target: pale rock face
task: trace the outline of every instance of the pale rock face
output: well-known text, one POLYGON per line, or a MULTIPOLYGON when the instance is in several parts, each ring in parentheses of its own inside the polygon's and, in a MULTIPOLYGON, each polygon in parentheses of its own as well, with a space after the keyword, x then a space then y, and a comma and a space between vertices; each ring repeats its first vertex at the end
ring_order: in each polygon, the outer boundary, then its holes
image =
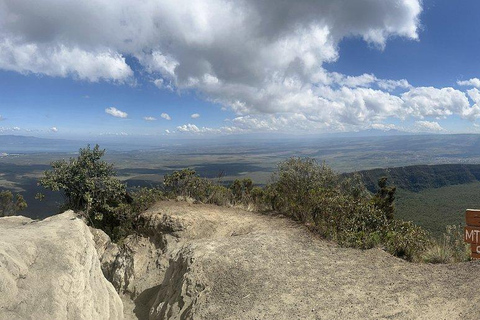
POLYGON ((0 319, 123 319, 123 303, 112 285, 103 276, 98 257, 90 230, 71 210, 41 221, 36 221, 23 217, 8 217, 0 219, 0 319))

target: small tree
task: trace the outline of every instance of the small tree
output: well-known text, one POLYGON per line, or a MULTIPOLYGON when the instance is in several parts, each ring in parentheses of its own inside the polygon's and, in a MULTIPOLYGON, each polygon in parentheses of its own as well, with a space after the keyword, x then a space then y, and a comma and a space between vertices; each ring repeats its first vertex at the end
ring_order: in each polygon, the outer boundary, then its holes
POLYGON ((97 144, 92 150, 89 145, 87 147, 79 150, 79 156, 76 158, 70 158, 69 161, 63 160, 55 161, 51 163, 53 170, 45 171, 43 176, 38 183, 47 189, 55 191, 61 191, 65 197, 64 209, 71 209, 79 211, 84 211, 86 215, 95 226, 100 227, 110 226, 115 224, 116 217, 113 216, 113 211, 121 203, 125 201, 126 191, 126 185, 115 177, 115 171, 113 165, 101 160, 105 152, 97 144))
POLYGON ((3 191, 0 191, 0 217, 16 215, 15 214, 27 208, 27 204, 22 195, 18 194, 14 196, 11 191, 7 190, 3 191))
POLYGON ((380 209, 385 215, 386 219, 392 220, 394 217, 395 208, 394 203, 395 197, 396 187, 391 187, 387 186, 387 182, 388 178, 387 177, 383 177, 378 180, 378 185, 379 189, 372 199, 372 201, 376 208, 380 209))

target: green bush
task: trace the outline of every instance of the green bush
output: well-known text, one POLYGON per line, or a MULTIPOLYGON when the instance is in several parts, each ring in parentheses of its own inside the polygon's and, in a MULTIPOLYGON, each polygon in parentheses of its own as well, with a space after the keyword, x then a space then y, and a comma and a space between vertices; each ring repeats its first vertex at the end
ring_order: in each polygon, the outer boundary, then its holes
POLYGON ((62 160, 51 162, 52 170, 45 171, 43 176, 38 183, 47 189, 62 192, 65 200, 61 210, 71 209, 77 212, 82 212, 90 224, 95 227, 102 229, 114 239, 118 238, 114 230, 122 224, 123 217, 119 216, 118 207, 129 205, 129 199, 127 196, 126 185, 115 177, 115 171, 113 165, 101 160, 105 152, 96 145, 92 150, 89 145, 87 147, 79 150, 79 154, 77 158, 70 158, 68 161, 62 160))
POLYGON ((206 203, 220 205, 227 205, 231 203, 232 197, 232 192, 225 187, 217 184, 205 178, 199 177, 193 169, 183 169, 164 176, 164 184, 168 197, 174 197, 178 196, 191 198, 202 203, 206 203))
POLYGON ((48 189, 55 191, 61 191, 65 199, 64 208, 84 211, 93 219, 96 215, 110 212, 123 201, 126 193, 126 186, 119 180, 115 176, 113 165, 101 160, 105 152, 96 145, 92 150, 88 144, 87 148, 80 149, 78 158, 70 158, 69 161, 63 160, 55 161, 51 163, 52 169, 44 172, 44 176, 40 179, 39 184, 48 189))
POLYGON ((9 216, 14 215, 28 207, 27 204, 22 195, 18 194, 13 195, 12 191, 6 190, 0 192, 0 217, 9 216))
POLYGON ((463 226, 459 225, 448 225, 445 231, 440 238, 435 241, 424 253, 422 257, 423 261, 429 263, 445 263, 462 262, 470 260, 470 245, 464 242, 463 238, 464 234, 463 226))
POLYGON ((394 208, 393 204, 395 188, 386 187, 386 180, 379 182, 381 190, 373 199, 366 189, 358 175, 343 177, 335 173, 324 164, 318 164, 315 160, 307 158, 291 158, 279 164, 278 169, 273 178, 274 182, 264 190, 264 200, 272 209, 305 223, 323 237, 335 241, 341 245, 364 249, 380 246, 392 254, 411 261, 418 260, 420 256, 431 243, 431 237, 426 231, 412 223, 393 219, 394 208))
POLYGON ((293 157, 279 164, 276 172, 274 172, 272 179, 274 181, 269 190, 269 199, 272 205, 272 209, 285 214, 297 220, 306 222, 309 218, 309 216, 314 208, 316 199, 312 196, 312 192, 317 192, 322 191, 329 192, 338 185, 338 176, 328 167, 325 164, 319 165, 315 159, 293 157))
POLYGON ((114 209, 113 214, 118 222, 109 226, 103 227, 115 242, 137 231, 138 229, 139 213, 143 212, 149 208, 158 201, 165 200, 164 192, 157 188, 136 188, 129 195, 130 201, 121 203, 119 206, 114 209))
POLYGON ((237 179, 231 184, 229 188, 232 194, 232 204, 236 205, 237 204, 245 204, 247 205, 252 202, 252 198, 253 182, 250 178, 246 178, 241 180, 237 179))
POLYGON ((408 222, 399 220, 391 220, 386 231, 384 243, 386 251, 394 255, 410 261, 420 261, 421 256, 424 254, 425 250, 433 244, 433 239, 429 233, 422 228, 409 221, 408 222))

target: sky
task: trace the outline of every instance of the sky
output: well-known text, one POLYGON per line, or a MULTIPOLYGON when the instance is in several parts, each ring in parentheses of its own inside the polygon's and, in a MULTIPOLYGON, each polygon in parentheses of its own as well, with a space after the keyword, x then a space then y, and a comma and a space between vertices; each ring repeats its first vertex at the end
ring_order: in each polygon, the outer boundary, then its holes
POLYGON ((90 0, 77 1, 55 0, 0 0, 0 133, 62 138, 123 137, 149 137, 161 139, 177 137, 284 134, 305 135, 374 130, 381 132, 395 130, 411 133, 480 133, 480 0, 295 0, 90 0))

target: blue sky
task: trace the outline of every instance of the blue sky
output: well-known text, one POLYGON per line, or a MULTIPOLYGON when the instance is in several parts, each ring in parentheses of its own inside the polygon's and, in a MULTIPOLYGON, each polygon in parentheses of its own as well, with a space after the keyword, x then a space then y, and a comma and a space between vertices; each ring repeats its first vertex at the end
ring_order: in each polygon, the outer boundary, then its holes
POLYGON ((140 3, 133 0, 87 0, 79 2, 66 2, 59 0, 0 0, 0 133, 67 138, 146 136, 154 138, 265 134, 318 134, 369 130, 441 133, 479 132, 480 104, 480 24, 478 17, 480 5, 479 1, 416 0, 300 1, 208 0, 189 1, 147 0, 140 3))

